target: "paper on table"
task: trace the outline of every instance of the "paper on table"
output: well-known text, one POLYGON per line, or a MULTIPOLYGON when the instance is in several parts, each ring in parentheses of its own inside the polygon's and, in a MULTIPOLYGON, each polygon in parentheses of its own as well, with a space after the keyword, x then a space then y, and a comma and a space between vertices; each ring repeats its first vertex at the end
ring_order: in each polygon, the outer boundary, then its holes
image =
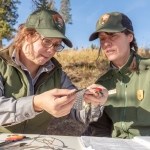
POLYGON ((100 137, 102 138, 96 137, 92 137, 82 136, 81 138, 82 142, 86 148, 90 147, 95 150, 114 150, 118 149, 119 150, 149 150, 148 148, 136 142, 132 139, 122 139, 114 138, 110 138, 100 137))
POLYGON ((137 142, 137 143, 142 145, 147 148, 150 149, 150 136, 137 136, 133 138, 133 141, 137 142))

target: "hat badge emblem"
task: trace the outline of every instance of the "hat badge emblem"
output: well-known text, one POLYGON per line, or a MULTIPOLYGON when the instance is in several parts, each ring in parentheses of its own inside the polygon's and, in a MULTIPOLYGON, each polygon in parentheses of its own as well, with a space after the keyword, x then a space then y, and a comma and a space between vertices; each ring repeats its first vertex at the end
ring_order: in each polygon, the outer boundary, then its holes
POLYGON ((51 17, 53 17, 54 22, 57 26, 57 27, 61 29, 62 27, 63 29, 64 23, 64 22, 62 18, 59 14, 55 14, 51 17))
POLYGON ((140 101, 142 101, 144 97, 144 90, 137 90, 137 99, 140 101))
POLYGON ((109 14, 105 14, 100 18, 99 22, 100 20, 100 24, 104 25, 106 23, 110 16, 109 14))

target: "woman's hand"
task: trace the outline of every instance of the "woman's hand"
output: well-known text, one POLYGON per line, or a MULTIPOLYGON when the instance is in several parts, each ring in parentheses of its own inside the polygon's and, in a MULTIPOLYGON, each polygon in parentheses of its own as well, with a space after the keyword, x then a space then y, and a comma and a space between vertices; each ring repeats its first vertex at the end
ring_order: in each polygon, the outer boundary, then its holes
POLYGON ((106 103, 108 96, 108 90, 104 87, 100 85, 96 84, 93 84, 88 87, 87 88, 87 89, 84 95, 84 100, 86 103, 90 103, 95 106, 102 105, 104 105, 106 103))
POLYGON ((35 111, 40 111, 44 110, 46 111, 55 117, 61 117, 66 115, 70 113, 71 108, 72 108, 75 101, 76 96, 75 91, 76 91, 75 89, 71 90, 65 89, 53 89, 48 91, 47 91, 41 94, 37 95, 34 96, 33 105, 35 111))

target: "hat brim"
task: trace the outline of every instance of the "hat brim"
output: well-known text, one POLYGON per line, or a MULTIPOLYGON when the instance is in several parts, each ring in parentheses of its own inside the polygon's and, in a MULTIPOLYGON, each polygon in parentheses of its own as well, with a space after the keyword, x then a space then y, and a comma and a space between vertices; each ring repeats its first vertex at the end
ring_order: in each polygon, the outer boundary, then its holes
POLYGON ((65 36, 60 32, 56 30, 50 29, 39 29, 39 28, 35 30, 45 37, 54 38, 62 38, 62 40, 67 46, 71 48, 73 46, 71 41, 65 36))
POLYGON ((101 29, 91 34, 89 38, 89 41, 92 41, 98 38, 98 33, 103 32, 114 33, 123 31, 127 28, 123 28, 117 29, 119 28, 115 29, 108 29, 104 28, 106 29, 101 29))

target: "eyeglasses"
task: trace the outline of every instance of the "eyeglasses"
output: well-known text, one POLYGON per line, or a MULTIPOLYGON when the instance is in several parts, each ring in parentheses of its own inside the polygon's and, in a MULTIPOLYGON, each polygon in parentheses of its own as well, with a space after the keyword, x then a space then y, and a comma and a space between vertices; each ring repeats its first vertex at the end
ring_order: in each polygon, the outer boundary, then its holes
POLYGON ((63 50, 64 48, 64 46, 62 44, 54 43, 49 39, 41 36, 42 44, 44 47, 49 48, 53 47, 55 50, 55 51, 59 52, 63 50))

